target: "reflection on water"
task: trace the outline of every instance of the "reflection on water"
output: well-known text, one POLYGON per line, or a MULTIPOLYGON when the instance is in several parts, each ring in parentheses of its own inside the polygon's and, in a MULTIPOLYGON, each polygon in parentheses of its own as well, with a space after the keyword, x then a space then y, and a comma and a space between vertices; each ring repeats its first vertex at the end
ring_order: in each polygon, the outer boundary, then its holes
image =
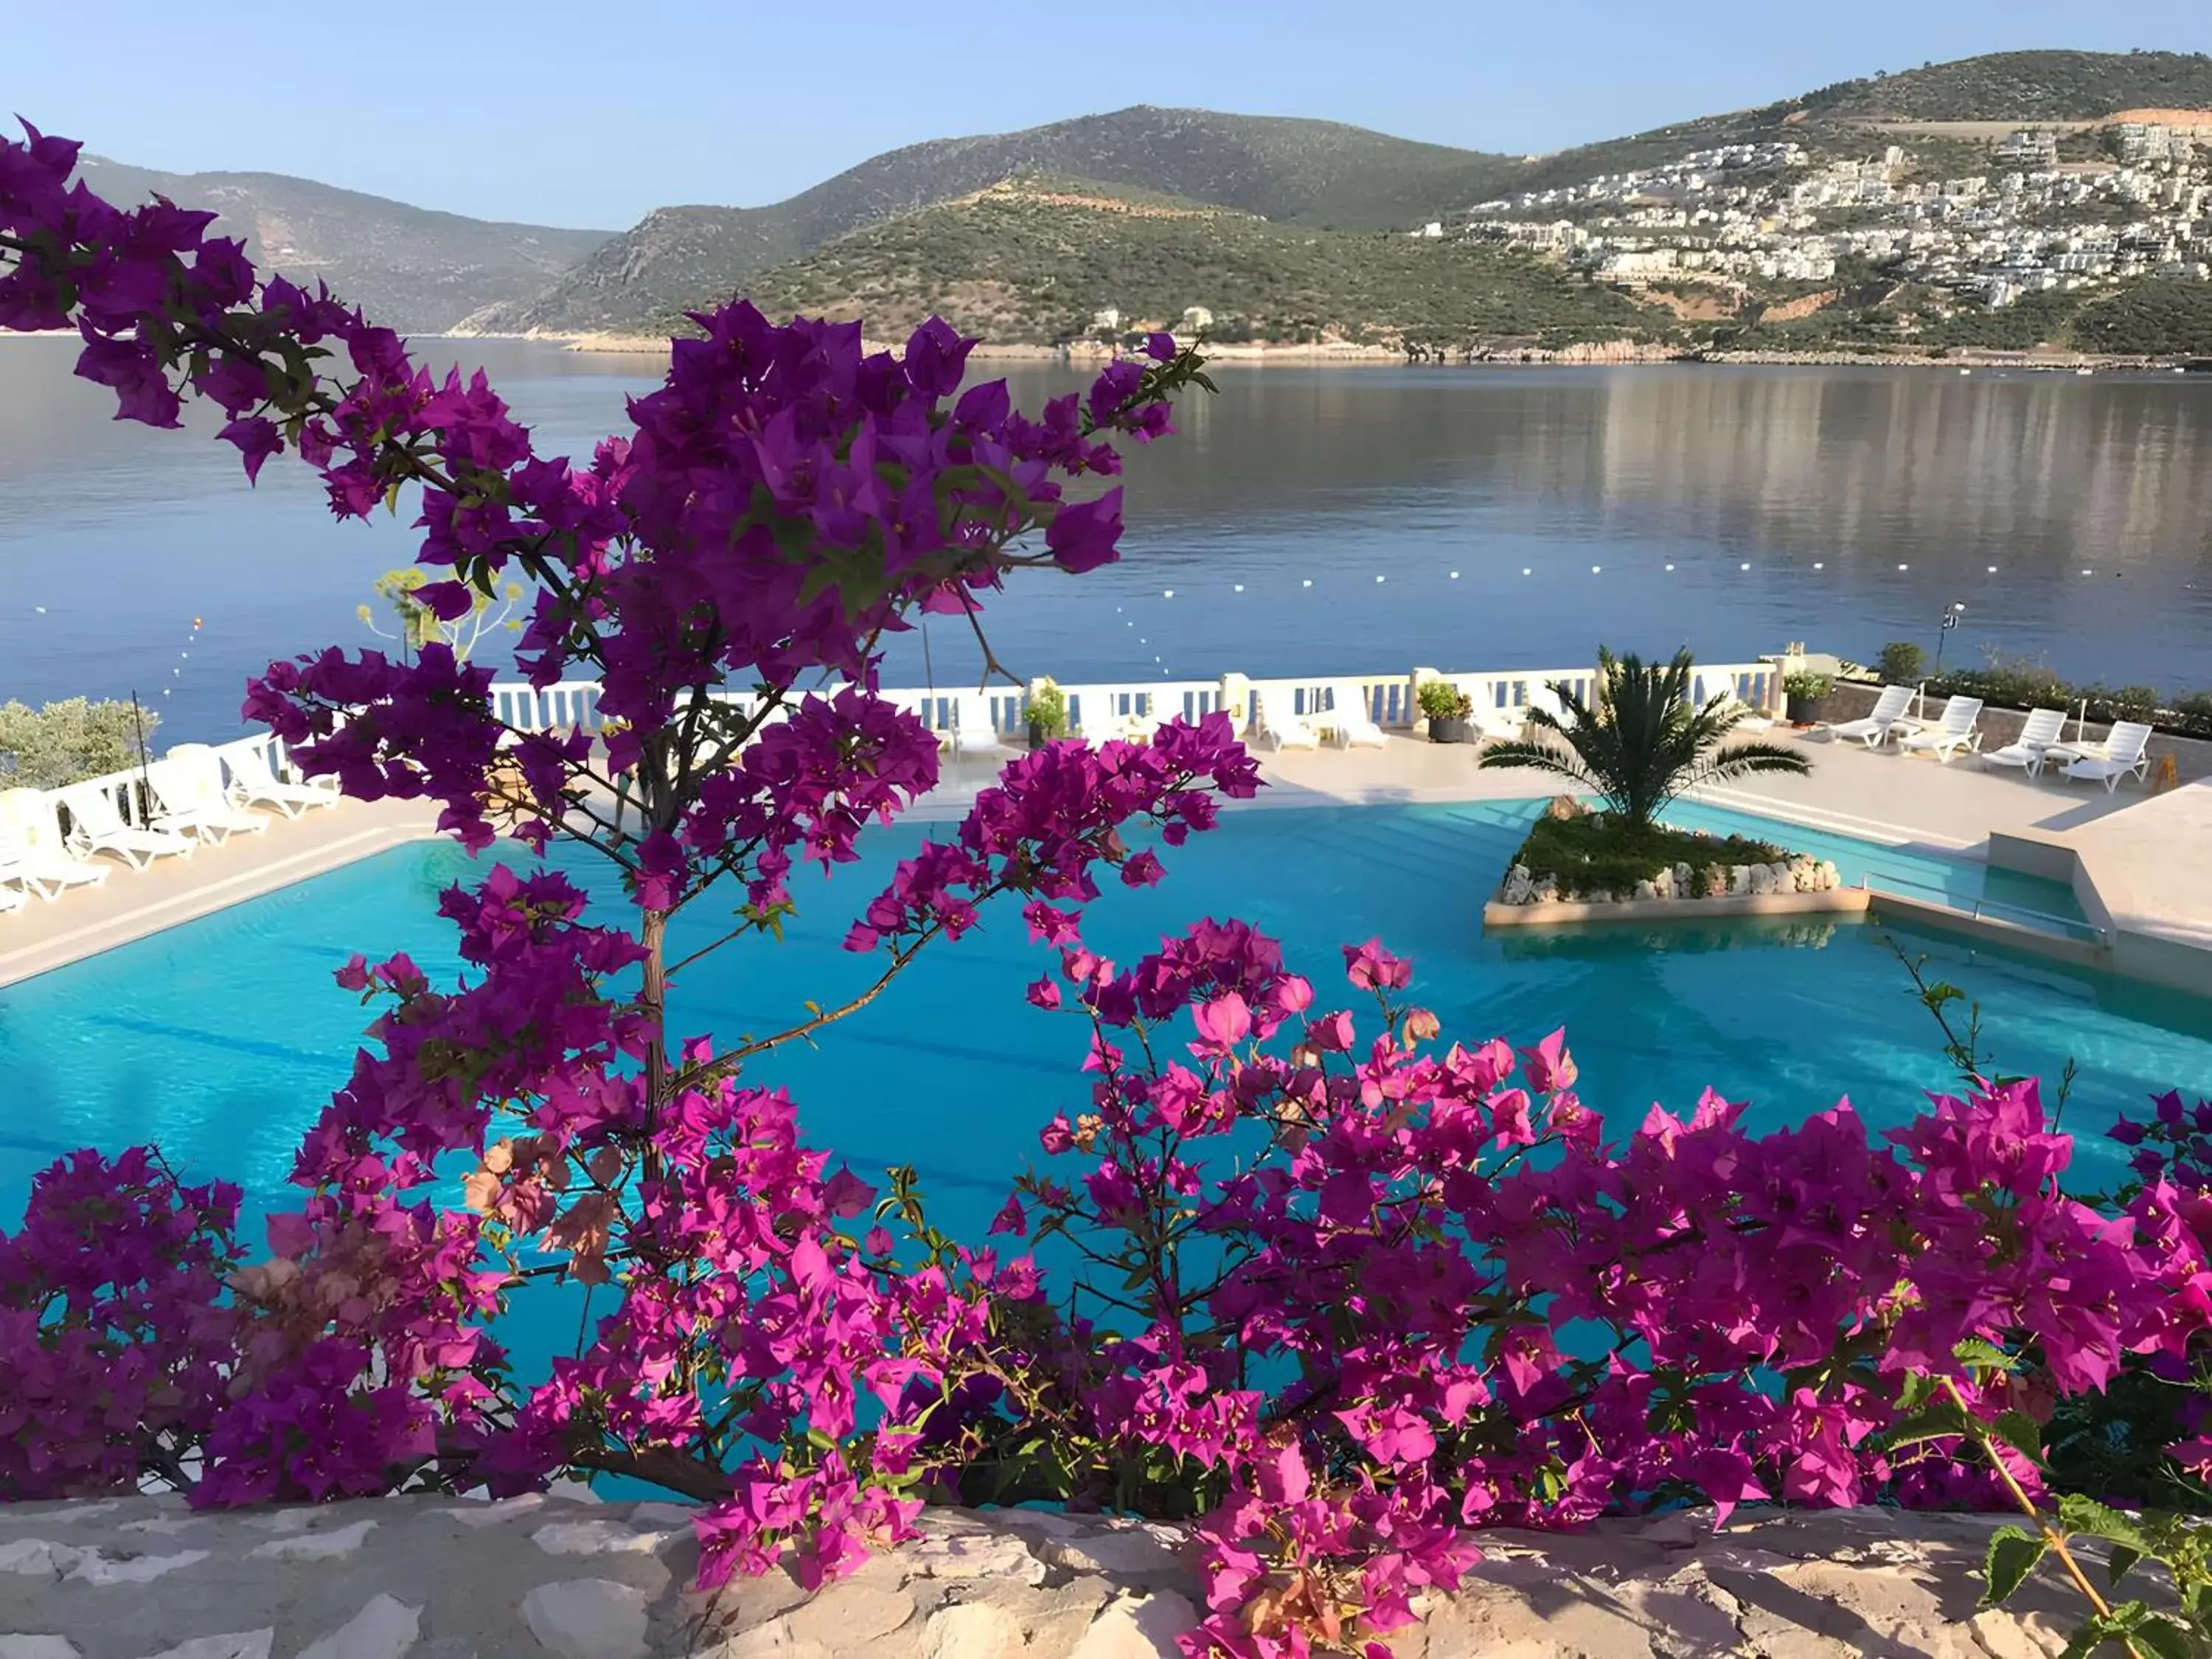
MULTIPOLYGON (((2045 656, 2069 676, 2183 688, 2212 683, 2202 647, 2212 614, 2212 382, 2185 376, 2096 377, 1925 370, 1922 369, 1226 369, 1219 397, 1186 404, 1181 437, 1129 457, 1127 562, 1073 584, 1051 575, 1017 581, 990 615, 999 653, 1022 672, 1080 679, 1488 665, 1552 667, 1588 660, 1598 642, 1664 653, 1686 641, 1709 659, 1741 659, 1796 639, 1862 658, 1893 636, 1934 641, 1942 608, 1968 606, 1949 652, 1972 657, 1981 644, 2045 656)), ((376 572, 412 555, 406 521, 336 526, 303 468, 273 465, 250 493, 222 446, 111 422, 107 394, 72 377, 69 341, 0 341, 0 695, 145 694, 181 736, 228 729, 244 677, 272 655, 362 637, 352 613, 376 572)), ((582 456, 650 380, 651 363, 512 342, 446 342, 424 355, 484 364, 550 451, 582 456)), ((894 673, 952 684, 978 672, 973 640, 940 623, 896 642, 894 673)), ((1066 369, 1016 364, 1008 375, 1025 404, 1082 384, 1066 369)))
POLYGON ((1705 954, 1724 951, 1826 948, 1833 942, 1838 924, 1835 919, 1745 917, 1711 925, 1672 922, 1656 924, 1599 921, 1571 927, 1510 927, 1493 931, 1489 936, 1506 962, 1543 960, 1604 962, 1618 957, 1655 953, 1705 954))

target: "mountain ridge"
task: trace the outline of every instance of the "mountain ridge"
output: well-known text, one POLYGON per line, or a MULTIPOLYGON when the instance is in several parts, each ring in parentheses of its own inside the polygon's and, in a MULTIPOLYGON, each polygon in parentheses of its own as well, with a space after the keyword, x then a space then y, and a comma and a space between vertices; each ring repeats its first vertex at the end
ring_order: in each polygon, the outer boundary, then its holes
POLYGON ((1507 191, 1541 191, 1600 173, 1653 165, 1708 145, 1784 139, 1846 153, 1871 141, 1863 125, 1882 119, 1965 119, 1991 107, 2020 112, 1991 118, 2096 119, 2128 106, 2212 105, 2212 57, 2171 52, 2106 54, 2054 51, 1991 54, 1836 83, 1744 109, 1707 115, 1539 156, 1511 156, 1407 140, 1344 124, 1140 105, 1008 133, 929 141, 874 156, 784 202, 757 208, 679 207, 657 210, 526 301, 491 306, 462 325, 475 331, 571 335, 629 332, 720 301, 768 274, 800 264, 842 238, 1039 171, 1060 173, 1115 187, 1152 189, 1333 233, 1412 228, 1507 191))
POLYGON ((349 302, 404 332, 440 333, 488 306, 520 301, 553 282, 615 233, 483 220, 414 205, 293 175, 258 171, 167 172, 87 154, 80 159, 78 177, 107 198, 125 205, 159 193, 185 206, 217 210, 221 231, 242 238, 257 266, 300 280, 321 279, 349 302))
POLYGON ((483 332, 586 333, 633 325, 641 317, 678 313, 848 232, 982 190, 1014 175, 1042 171, 1189 198, 1278 218, 1358 228, 1383 228, 1437 196, 1465 193, 1518 166, 1516 159, 1402 139, 1340 123, 1139 105, 1007 133, 929 141, 874 156, 784 202, 758 208, 687 207, 656 210, 526 305, 496 307, 467 323, 483 332))

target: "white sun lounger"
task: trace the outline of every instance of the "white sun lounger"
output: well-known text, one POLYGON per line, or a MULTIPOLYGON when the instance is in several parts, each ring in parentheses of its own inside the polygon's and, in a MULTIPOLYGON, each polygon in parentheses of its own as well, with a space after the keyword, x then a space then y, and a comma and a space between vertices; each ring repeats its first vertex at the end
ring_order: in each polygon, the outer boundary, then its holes
POLYGON ((1289 713, 1286 694, 1279 706, 1269 701, 1269 694, 1255 690, 1253 695, 1253 726, 1255 743, 1270 743, 1278 751, 1286 748, 1319 749, 1321 736, 1310 719, 1289 713))
POLYGON ((2108 793, 2114 792, 2120 777, 2132 774, 2140 780, 2147 776, 2149 764, 2147 745, 2154 729, 2147 724, 2118 721, 2102 745, 2055 745, 2067 758, 2063 769, 2066 777, 2103 781, 2108 793))
POLYGON ((1127 713, 1103 713, 1095 716, 1088 715, 1079 723, 1079 734, 1083 740, 1094 744, 1112 740, 1149 743, 1164 722, 1147 709, 1134 709, 1127 713))
POLYGON ((8 866, 6 878, 49 902, 72 887, 101 884, 108 878, 113 866, 89 861, 68 849, 59 827, 54 796, 40 791, 21 789, 0 795, 0 864, 8 866))
POLYGON ((110 852, 137 869, 148 868, 159 857, 191 854, 198 844, 190 837, 172 831, 132 827, 125 822, 109 784, 84 784, 59 790, 58 798, 70 817, 70 844, 86 855, 110 852))
POLYGON ((342 798, 336 778, 325 776, 307 783, 288 783, 278 781, 270 767, 264 738, 247 738, 221 747, 216 750, 229 775, 228 797, 239 805, 265 805, 292 818, 314 805, 335 805, 342 798))
POLYGON ((1021 753, 1001 739, 992 720, 988 696, 979 693, 962 693, 955 699, 951 749, 956 757, 965 758, 1011 758, 1021 753))
POLYGON ((1879 746, 1905 721, 1905 711, 1914 697, 1913 688, 1892 684, 1884 686, 1873 709, 1864 717, 1830 726, 1831 737, 1838 741, 1861 740, 1869 750, 1879 746))
POLYGON ((1382 730, 1373 721, 1366 700, 1355 683, 1341 682, 1331 685, 1331 708, 1323 719, 1328 731, 1340 746, 1384 746, 1387 741, 1382 730))
POLYGON ((1904 736, 1899 749, 1905 752, 1933 752, 1943 763, 1962 750, 1978 748, 1981 738, 1976 726, 1984 703, 1981 699, 1955 696, 1948 698, 1936 724, 1904 736))
POLYGON ((212 748, 201 744, 184 744, 172 748, 163 760, 147 768, 147 780, 158 807, 149 826, 155 830, 171 830, 219 843, 234 833, 265 832, 270 820, 267 815, 242 808, 228 799, 220 760, 212 748))
POLYGON ((2021 766, 2030 777, 2039 776, 2047 750, 2059 742, 2067 716, 2063 710, 2039 708, 2029 712, 2019 737, 1999 749, 1981 753, 1984 766, 2021 766))

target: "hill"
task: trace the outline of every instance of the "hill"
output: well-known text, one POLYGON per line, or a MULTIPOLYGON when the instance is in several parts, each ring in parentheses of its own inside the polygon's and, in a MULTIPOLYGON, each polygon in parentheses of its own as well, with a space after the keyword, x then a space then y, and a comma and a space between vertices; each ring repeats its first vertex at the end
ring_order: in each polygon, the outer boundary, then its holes
MULTIPOLYGON (((1221 341, 1409 340, 1446 345, 1660 337, 1668 331, 1668 316, 1534 260, 1479 244, 1285 223, 1190 199, 1129 191, 1100 181, 1033 175, 849 233, 798 262, 751 276, 745 291, 768 313, 865 317, 873 332, 894 337, 933 313, 994 343, 1055 344, 1090 334, 1093 313, 1110 304, 1129 326, 1173 324, 1192 306, 1212 313, 1211 337, 1221 341)), ((681 325, 672 311, 651 319, 662 329, 681 325)))
POLYGON ((1835 83, 1796 101, 1808 114, 1862 120, 1962 121, 2034 121, 2092 120, 2137 106, 2212 109, 2212 55, 2161 52, 2107 53, 2066 51, 2031 51, 1987 54, 1890 75, 1835 83))
POLYGON ((1007 134, 935 141, 883 154, 782 203, 764 208, 673 207, 657 210, 526 304, 498 307, 470 322, 484 331, 584 332, 629 327, 697 305, 851 231, 975 193, 1011 177, 1046 173, 1163 192, 1279 220, 1346 230, 1378 229, 1419 222, 1444 205, 1473 203, 1519 170, 1515 159, 1407 141, 1354 127, 1319 121, 1139 106, 1007 134))
MULTIPOLYGON (((867 252, 849 247, 810 280, 795 269, 840 239, 985 191, 1009 179, 1073 178, 1120 191, 1150 190, 1326 234, 1404 228, 1457 214, 1482 199, 1577 185, 1596 175, 1662 165, 1697 149, 1765 139, 1790 139, 1820 158, 1856 158, 1869 150, 1868 123, 2094 119, 2125 109, 2212 107, 2212 58, 2170 52, 2027 52, 1995 54, 1825 87, 1751 109, 1711 114, 1544 157, 1516 158, 1415 143, 1334 123, 1139 106, 1011 133, 933 141, 880 155, 785 202, 757 209, 684 205, 658 210, 529 300, 492 306, 467 321, 480 331, 632 332, 775 276, 777 295, 902 295, 928 285, 928 270, 896 281, 881 264, 896 240, 914 257, 933 257, 950 220, 913 225, 867 252)), ((1931 138, 1918 143, 1924 167, 1962 168, 1986 151, 1931 138)), ((1004 315, 1027 331, 1066 327, 1079 301, 1061 308, 1032 306, 1004 315)), ((1346 270, 1334 243, 1329 258, 1307 261, 1310 275, 1346 270)), ((1399 292, 1396 276, 1378 275, 1370 290, 1399 292)), ((933 274, 955 289, 966 264, 933 274)), ((1322 309, 1339 308, 1352 290, 1339 283, 1322 309)))
POLYGON ((427 210, 299 178, 262 173, 164 173, 88 155, 81 161, 79 177, 112 202, 130 205, 158 192, 183 205, 217 210, 223 232, 243 238, 256 264, 276 269, 295 280, 319 280, 380 320, 409 332, 441 332, 484 307, 523 300, 544 289, 607 240, 611 233, 490 222, 427 210))

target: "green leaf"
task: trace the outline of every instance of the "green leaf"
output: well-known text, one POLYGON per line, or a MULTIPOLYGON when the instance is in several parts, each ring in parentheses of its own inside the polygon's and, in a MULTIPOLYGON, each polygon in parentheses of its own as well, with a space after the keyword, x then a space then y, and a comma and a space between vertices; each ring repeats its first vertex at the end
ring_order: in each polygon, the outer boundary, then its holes
POLYGON ((1954 1349, 1954 1356, 1971 1367, 1987 1367, 2009 1373, 2019 1370, 2020 1361, 1995 1345, 1979 1338, 1969 1338, 1959 1343, 1954 1349))
POLYGON ((2160 1659, 2195 1659, 2196 1651, 2186 1627, 2160 1614, 2147 1620, 2131 1633, 2139 1647, 2160 1659))
POLYGON ((2037 1566, 2049 1546, 2047 1538, 2030 1533, 2018 1526, 2008 1525, 2000 1528, 1992 1534, 1984 1569, 1987 1582, 1982 1601, 1984 1606, 1996 1606, 2010 1595, 2037 1566))
POLYGON ((1965 1413, 1953 1401, 1942 1401, 1908 1416, 1893 1427, 1885 1442, 1893 1449, 1929 1440, 1968 1435, 1973 1426, 1965 1413))
POLYGON ((2141 1528, 2131 1519, 2079 1493, 2067 1493, 2061 1498, 2059 1510, 2061 1522, 2068 1531, 2082 1533, 2148 1553, 2148 1541, 2141 1528))
POLYGON ((2143 1559, 2144 1552, 2124 1544, 2115 1544, 2111 1549, 2107 1569, 2108 1583, 2115 1590, 2127 1573, 2143 1559))
POLYGON ((2008 1410, 2000 1413, 1989 1427, 1996 1437, 2032 1460, 2041 1460, 2042 1452, 2039 1427, 2032 1418, 2019 1410, 2008 1410))

